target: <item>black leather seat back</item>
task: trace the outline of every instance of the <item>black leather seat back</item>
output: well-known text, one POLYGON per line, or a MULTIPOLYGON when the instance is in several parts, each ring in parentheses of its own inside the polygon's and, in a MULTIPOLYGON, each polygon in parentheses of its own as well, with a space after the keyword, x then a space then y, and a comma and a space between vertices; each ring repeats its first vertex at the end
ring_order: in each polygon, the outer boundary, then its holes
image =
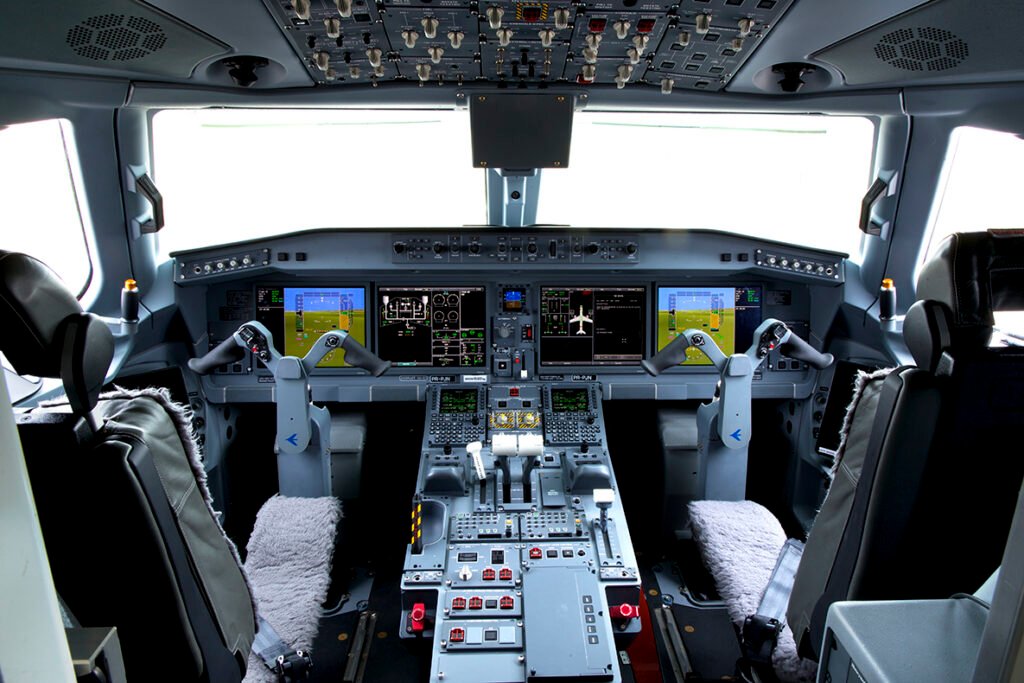
POLYGON ((158 396, 135 396, 99 401, 98 396, 114 353, 113 337, 103 321, 83 311, 53 273, 35 258, 0 251, 0 316, 4 329, 0 348, 19 372, 61 378, 69 401, 65 405, 18 415, 19 429, 55 585, 65 603, 84 626, 117 626, 127 673, 132 680, 225 683, 241 681, 256 626, 250 592, 236 557, 205 500, 202 467, 188 458, 187 427, 176 422, 173 407, 158 396))
POLYGON ((803 656, 817 659, 829 605, 840 600, 940 598, 977 589, 999 565, 1024 472, 1024 459, 1014 438, 1024 417, 1024 352, 1015 348, 988 348, 995 309, 1024 309, 1024 236, 994 232, 952 235, 920 272, 917 301, 904 320, 904 336, 917 366, 898 368, 882 381, 877 410, 853 419, 868 420, 850 430, 868 435, 856 489, 842 497, 829 493, 810 536, 790 602, 789 619, 803 656))

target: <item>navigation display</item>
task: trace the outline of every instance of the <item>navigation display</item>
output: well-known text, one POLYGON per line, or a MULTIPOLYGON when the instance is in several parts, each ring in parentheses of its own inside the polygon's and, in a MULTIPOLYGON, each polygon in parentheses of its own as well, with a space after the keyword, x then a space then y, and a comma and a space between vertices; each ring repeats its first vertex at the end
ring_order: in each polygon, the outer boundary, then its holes
MULTIPOLYGON (((303 357, 324 333, 333 330, 347 331, 358 343, 366 345, 365 290, 361 287, 347 288, 311 286, 301 287, 257 286, 256 291, 256 320, 265 325, 272 334, 275 346, 282 355, 303 357)), ((344 361, 345 351, 340 348, 328 353, 316 367, 349 367, 344 361)))
POLYGON ((646 345, 646 289, 642 287, 541 287, 541 320, 540 349, 542 365, 574 365, 597 366, 638 364, 643 358, 646 345))
MULTIPOLYGON (((754 331, 761 322, 761 291, 759 287, 658 287, 657 294, 658 311, 657 316, 657 347, 660 351, 679 334, 690 328, 701 330, 713 338, 725 355, 746 351, 752 343, 754 331)), ((711 361, 697 348, 691 347, 686 350, 687 359, 680 365, 710 365, 711 361)))
POLYGON ((483 287, 380 287, 377 294, 378 314, 377 354, 397 366, 450 367, 481 367, 485 365, 485 291, 483 287))
POLYGON ((556 413, 575 412, 589 412, 589 407, 588 390, 584 388, 551 388, 551 394, 552 412, 556 413))
POLYGON ((476 389, 443 389, 440 394, 440 399, 439 412, 442 414, 460 414, 473 413, 477 412, 477 405, 478 393, 476 389))

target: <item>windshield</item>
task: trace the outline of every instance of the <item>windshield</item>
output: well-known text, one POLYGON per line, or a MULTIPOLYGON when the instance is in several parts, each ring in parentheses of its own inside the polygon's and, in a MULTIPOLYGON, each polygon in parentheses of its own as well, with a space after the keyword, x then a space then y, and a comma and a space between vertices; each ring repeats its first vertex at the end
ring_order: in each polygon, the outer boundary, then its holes
MULTIPOLYGON (((165 199, 166 227, 160 233, 162 253, 321 227, 442 227, 486 223, 485 171, 473 168, 468 113, 463 110, 169 110, 156 114, 153 127, 155 175, 165 199)), ((593 112, 576 113, 569 169, 543 170, 537 222, 585 227, 649 227, 715 229, 853 253, 857 251, 860 235, 856 227, 861 198, 869 182, 874 128, 867 118, 825 116, 593 112)))

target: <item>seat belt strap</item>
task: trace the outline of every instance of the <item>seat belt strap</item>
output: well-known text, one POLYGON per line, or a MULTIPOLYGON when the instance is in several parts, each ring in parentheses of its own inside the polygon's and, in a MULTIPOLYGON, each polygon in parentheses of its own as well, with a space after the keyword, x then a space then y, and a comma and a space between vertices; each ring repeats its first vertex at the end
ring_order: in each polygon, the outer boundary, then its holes
POLYGON ((742 644, 747 659, 757 662, 769 663, 779 635, 785 622, 785 615, 804 548, 803 542, 790 538, 783 546, 755 614, 747 617, 742 627, 742 644))
POLYGON ((312 666, 312 659, 307 651, 291 649, 277 633, 271 624, 264 619, 262 615, 257 615, 258 623, 258 628, 252 644, 252 650, 270 670, 277 675, 279 683, 291 683, 308 679, 309 671, 312 666))

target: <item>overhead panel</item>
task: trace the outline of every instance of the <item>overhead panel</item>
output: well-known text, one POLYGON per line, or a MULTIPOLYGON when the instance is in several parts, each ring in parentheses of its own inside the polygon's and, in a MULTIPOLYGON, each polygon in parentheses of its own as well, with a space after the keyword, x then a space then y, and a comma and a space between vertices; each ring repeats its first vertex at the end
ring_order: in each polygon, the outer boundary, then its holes
POLYGON ((927 80, 976 74, 996 74, 1024 70, 1024 45, 1019 38, 1019 28, 1024 20, 1024 5, 1015 0, 991 0, 981 4, 964 0, 936 0, 885 21, 816 53, 813 57, 833 65, 841 71, 848 86, 927 80))
POLYGON ((141 2, 130 0, 91 0, 87 2, 47 3, 45 8, 33 3, 17 2, 0 2, 0 57, 139 72, 143 74, 188 79, 198 63, 228 51, 226 45, 169 15, 141 2))
POLYGON ((669 92, 675 87, 722 90, 793 0, 597 0, 586 4, 569 0, 385 0, 377 5, 367 0, 264 0, 317 84, 330 85, 405 80, 430 84, 463 83, 479 80, 502 84, 537 84, 561 82, 626 86, 644 82, 669 92))

